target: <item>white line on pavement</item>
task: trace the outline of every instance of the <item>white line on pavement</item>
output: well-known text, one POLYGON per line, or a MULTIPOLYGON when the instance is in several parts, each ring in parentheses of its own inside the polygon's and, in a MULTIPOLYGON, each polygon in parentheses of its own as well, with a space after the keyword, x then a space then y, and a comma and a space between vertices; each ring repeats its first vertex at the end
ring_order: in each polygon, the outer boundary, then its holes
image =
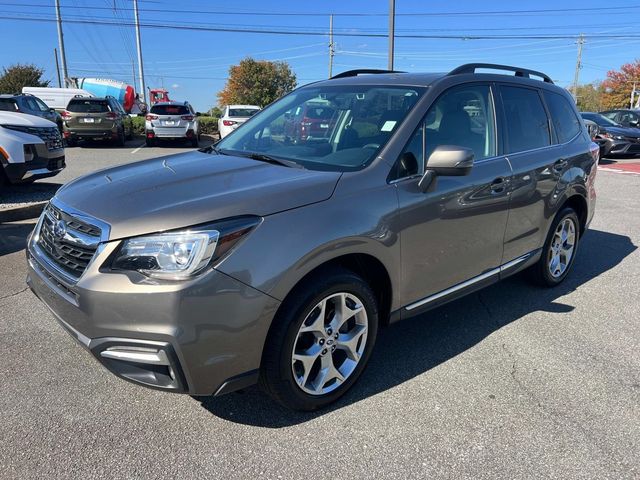
POLYGON ((133 154, 137 153, 140 150, 145 147, 146 143, 146 142, 142 144, 138 147, 129 153, 133 154))

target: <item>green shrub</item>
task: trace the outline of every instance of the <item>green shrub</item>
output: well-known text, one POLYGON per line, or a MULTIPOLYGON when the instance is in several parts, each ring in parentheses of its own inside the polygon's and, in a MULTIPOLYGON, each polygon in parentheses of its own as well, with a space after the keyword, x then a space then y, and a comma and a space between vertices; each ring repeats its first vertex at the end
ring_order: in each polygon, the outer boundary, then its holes
MULTIPOLYGON (((217 125, 218 118, 215 117, 205 116, 198 117, 200 128, 200 133, 210 135, 218 132, 218 128, 218 123, 217 125)), ((144 135, 145 131, 145 117, 141 116, 132 117, 133 130, 135 135, 144 135)))
POLYGON ((207 116, 198 117, 199 121, 200 131, 201 134, 206 134, 210 135, 218 132, 218 118, 207 116))
POLYGON ((132 119, 133 131, 135 135, 144 135, 145 131, 145 117, 141 116, 135 116, 137 117, 132 117, 132 119))

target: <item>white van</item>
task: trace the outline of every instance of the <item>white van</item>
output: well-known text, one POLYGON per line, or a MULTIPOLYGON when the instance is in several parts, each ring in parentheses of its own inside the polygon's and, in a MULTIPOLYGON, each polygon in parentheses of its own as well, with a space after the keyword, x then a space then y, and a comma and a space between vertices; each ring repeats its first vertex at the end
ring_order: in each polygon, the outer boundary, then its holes
POLYGON ((26 93, 31 94, 39 98, 43 101, 50 107, 60 111, 65 110, 70 100, 76 96, 87 97, 93 97, 94 95, 87 91, 82 89, 72 88, 61 88, 39 87, 23 87, 22 93, 26 93))

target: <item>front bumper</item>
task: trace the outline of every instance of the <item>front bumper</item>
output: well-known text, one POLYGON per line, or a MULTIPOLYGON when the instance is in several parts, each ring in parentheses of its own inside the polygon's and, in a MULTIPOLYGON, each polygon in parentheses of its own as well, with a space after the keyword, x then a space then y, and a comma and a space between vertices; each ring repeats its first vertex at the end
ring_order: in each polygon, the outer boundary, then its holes
POLYGON ((66 283, 43 261, 42 254, 30 237, 27 250, 28 268, 27 284, 54 314, 63 327, 101 363, 113 373, 132 382, 164 390, 199 395, 219 394, 248 386, 256 381, 265 338, 280 302, 214 269, 194 280, 186 282, 157 282, 137 274, 107 273, 99 269, 117 247, 119 242, 109 242, 101 246, 85 272, 75 284, 66 283))
POLYGON ((4 164, 5 173, 10 183, 19 183, 37 179, 45 178, 54 176, 61 172, 66 166, 65 160, 64 149, 57 149, 49 151, 44 144, 36 144, 34 159, 28 162, 12 163, 4 164))
POLYGON ((640 155, 640 143, 632 143, 628 141, 624 140, 607 139, 603 147, 602 152, 605 156, 624 155, 640 155))

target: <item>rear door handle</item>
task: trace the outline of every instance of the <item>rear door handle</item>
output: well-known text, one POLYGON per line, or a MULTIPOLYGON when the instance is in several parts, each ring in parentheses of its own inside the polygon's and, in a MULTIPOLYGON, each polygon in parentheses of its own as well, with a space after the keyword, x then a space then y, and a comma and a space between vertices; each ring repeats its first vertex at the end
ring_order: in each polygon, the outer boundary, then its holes
POLYGON ((503 177, 496 177, 498 178, 494 179, 490 186, 491 192, 494 194, 498 194, 504 192, 506 184, 506 179, 503 177))

